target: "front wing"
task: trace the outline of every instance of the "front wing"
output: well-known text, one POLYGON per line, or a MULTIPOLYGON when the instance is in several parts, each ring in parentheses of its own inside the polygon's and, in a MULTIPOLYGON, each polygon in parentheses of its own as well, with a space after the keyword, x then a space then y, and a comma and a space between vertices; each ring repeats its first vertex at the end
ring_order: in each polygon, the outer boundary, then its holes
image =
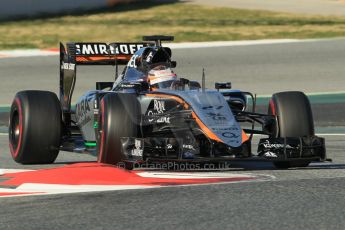
MULTIPOLYGON (((321 161, 326 161, 326 156, 325 143, 324 138, 313 136, 311 137, 277 138, 264 138, 259 141, 257 154, 242 155, 230 154, 219 155, 211 153, 217 148, 216 143, 210 142, 210 153, 206 155, 200 154, 200 149, 194 146, 184 143, 182 138, 163 138, 159 137, 139 138, 125 137, 121 139, 122 145, 122 152, 127 161, 189 161, 193 162, 214 161, 248 160, 267 161, 294 161, 298 160, 321 161), (186 158, 184 157, 186 152, 192 152, 194 157, 186 158)), ((245 149, 248 143, 244 143, 241 147, 245 149)))

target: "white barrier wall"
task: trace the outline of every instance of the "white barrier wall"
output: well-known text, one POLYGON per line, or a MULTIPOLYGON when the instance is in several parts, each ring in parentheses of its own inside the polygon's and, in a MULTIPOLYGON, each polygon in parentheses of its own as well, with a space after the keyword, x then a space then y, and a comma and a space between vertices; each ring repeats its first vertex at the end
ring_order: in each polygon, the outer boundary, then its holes
POLYGON ((0 20, 12 19, 24 17, 30 17, 44 14, 46 15, 63 13, 76 12, 79 10, 88 10, 106 7, 109 6, 124 2, 132 2, 136 0, 0 0, 1 7, 0 8, 0 20))

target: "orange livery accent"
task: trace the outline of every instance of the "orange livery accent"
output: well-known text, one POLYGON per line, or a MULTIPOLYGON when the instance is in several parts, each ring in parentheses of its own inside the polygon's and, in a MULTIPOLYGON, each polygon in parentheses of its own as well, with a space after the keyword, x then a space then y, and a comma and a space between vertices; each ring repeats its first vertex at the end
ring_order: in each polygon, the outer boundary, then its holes
POLYGON ((79 62, 86 62, 101 61, 120 60, 129 61, 131 57, 130 55, 117 55, 109 56, 106 55, 102 56, 76 56, 76 61, 79 62))
POLYGON ((275 106, 273 100, 274 99, 270 99, 269 103, 269 107, 271 108, 272 115, 276 115, 276 111, 275 106))
MULTIPOLYGON (((208 128, 199 118, 194 111, 193 113, 192 111, 192 116, 195 120, 199 126, 205 133, 209 138, 218 142, 224 143, 221 139, 208 128)), ((174 100, 178 102, 183 105, 185 109, 189 109, 189 104, 179 97, 170 95, 152 93, 150 94, 146 94, 146 96, 155 97, 165 98, 169 98, 174 100)), ((249 140, 249 138, 246 133, 242 130, 242 143, 243 143, 249 140)))
MULTIPOLYGON (((192 112, 192 116, 200 127, 210 139, 223 143, 223 141, 219 138, 208 128, 203 123, 194 112, 192 112)), ((183 105, 185 109, 188 109, 189 107, 188 103, 187 103, 182 99, 176 96, 162 94, 158 94, 158 93, 156 94, 146 94, 146 96, 157 97, 166 98, 170 98, 178 102, 183 105)))
POLYGON ((242 130, 242 143, 243 143, 249 140, 249 138, 246 133, 242 130))
POLYGON ((196 112, 192 112, 192 116, 196 121, 197 123, 200 127, 210 139, 223 143, 225 143, 216 135, 205 125, 203 123, 198 117, 195 113, 196 112))

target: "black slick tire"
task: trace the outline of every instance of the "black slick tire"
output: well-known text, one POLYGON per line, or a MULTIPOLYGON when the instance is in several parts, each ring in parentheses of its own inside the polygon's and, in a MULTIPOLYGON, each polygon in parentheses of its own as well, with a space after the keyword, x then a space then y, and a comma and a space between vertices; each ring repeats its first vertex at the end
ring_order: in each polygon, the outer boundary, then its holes
MULTIPOLYGON (((272 114, 277 116, 278 126, 275 131, 275 137, 296 137, 315 136, 313 117, 311 108, 309 100, 306 95, 302 92, 296 91, 287 91, 287 92, 274 93, 269 103, 268 114, 272 114)), ((297 161, 281 161, 273 162, 276 168, 282 169, 286 169, 292 167, 307 167, 311 161, 301 160, 297 161)))
POLYGON ((121 137, 138 137, 140 118, 140 105, 135 95, 122 93, 109 93, 102 98, 100 108, 99 124, 100 130, 99 136, 98 163, 114 164, 123 163, 121 166, 128 168, 126 163, 122 161, 126 159, 122 152, 121 137))
POLYGON ((53 163, 58 155, 60 146, 62 125, 62 116, 60 104, 58 98, 53 92, 43 91, 27 90, 29 91, 22 91, 17 93, 13 101, 10 112, 9 133, 9 144, 11 155, 16 162, 23 164, 44 164, 53 163))

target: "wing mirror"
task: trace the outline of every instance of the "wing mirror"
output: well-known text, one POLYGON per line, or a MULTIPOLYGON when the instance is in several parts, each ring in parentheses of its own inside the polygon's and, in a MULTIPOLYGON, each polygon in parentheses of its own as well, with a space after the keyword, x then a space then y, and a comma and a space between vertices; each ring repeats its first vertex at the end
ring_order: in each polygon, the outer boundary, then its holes
POLYGON ((215 90, 216 88, 219 92, 219 89, 230 89, 232 88, 231 83, 232 82, 219 83, 221 82, 216 82, 215 85, 215 90))

